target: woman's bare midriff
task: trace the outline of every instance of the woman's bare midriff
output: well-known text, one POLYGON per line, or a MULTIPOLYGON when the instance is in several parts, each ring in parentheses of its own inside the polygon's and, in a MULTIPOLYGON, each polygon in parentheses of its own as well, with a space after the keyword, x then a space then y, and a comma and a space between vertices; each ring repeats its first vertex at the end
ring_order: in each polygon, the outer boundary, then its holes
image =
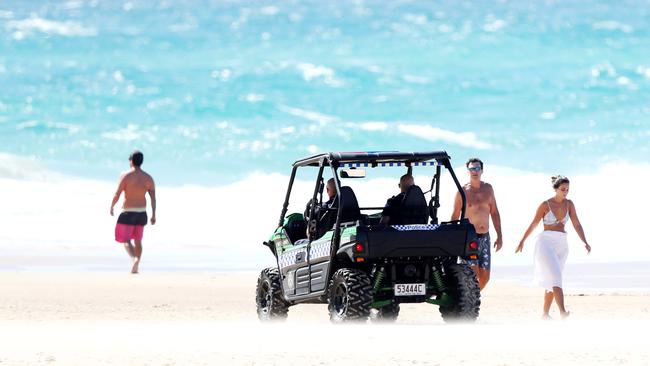
POLYGON ((564 229, 564 225, 563 224, 559 224, 557 225, 544 225, 544 230, 547 231, 553 231, 566 233, 564 229))

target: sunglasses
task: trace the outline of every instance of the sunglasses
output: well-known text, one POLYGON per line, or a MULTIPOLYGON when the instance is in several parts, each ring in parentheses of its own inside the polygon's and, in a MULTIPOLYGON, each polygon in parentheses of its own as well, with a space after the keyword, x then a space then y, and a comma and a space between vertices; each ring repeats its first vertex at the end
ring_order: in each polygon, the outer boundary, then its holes
POLYGON ((482 170, 481 167, 468 167, 468 171, 473 172, 480 172, 482 170))

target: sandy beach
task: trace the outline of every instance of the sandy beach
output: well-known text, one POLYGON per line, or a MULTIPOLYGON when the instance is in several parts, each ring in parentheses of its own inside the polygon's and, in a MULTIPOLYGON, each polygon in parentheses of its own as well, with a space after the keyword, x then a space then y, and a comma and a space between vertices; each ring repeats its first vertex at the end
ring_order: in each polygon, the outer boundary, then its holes
POLYGON ((109 272, 63 273, 59 272, 0 272, 0 345, 0 365, 58 364, 63 365, 116 364, 139 365, 390 365, 399 364, 422 365, 569 365, 646 365, 650 363, 650 351, 642 331, 650 325, 650 294, 632 293, 567 292, 567 305, 572 314, 569 320, 541 321, 540 316, 541 290, 499 281, 492 282, 483 294, 480 318, 475 324, 444 324, 435 306, 423 304, 403 305, 399 320, 393 325, 370 324, 341 326, 329 324, 325 305, 299 305, 291 308, 286 323, 260 324, 255 315, 254 291, 257 274, 252 272, 202 273, 147 272, 137 275, 109 272))

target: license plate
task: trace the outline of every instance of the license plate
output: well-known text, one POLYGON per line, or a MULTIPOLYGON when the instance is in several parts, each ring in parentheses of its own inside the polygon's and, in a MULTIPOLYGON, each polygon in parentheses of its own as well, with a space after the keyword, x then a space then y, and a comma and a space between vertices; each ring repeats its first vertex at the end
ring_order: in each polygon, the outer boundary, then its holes
POLYGON ((394 284, 394 296, 403 296, 426 295, 426 287, 424 283, 416 283, 412 284, 394 284))

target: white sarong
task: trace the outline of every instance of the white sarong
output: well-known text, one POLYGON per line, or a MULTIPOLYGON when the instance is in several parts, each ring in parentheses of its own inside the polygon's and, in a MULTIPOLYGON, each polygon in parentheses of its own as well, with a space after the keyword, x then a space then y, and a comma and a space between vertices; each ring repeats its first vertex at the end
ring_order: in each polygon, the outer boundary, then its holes
POLYGON ((567 233, 547 230, 538 235, 536 244, 534 258, 534 283, 552 292, 554 286, 562 288, 562 273, 564 269, 568 254, 567 233))

